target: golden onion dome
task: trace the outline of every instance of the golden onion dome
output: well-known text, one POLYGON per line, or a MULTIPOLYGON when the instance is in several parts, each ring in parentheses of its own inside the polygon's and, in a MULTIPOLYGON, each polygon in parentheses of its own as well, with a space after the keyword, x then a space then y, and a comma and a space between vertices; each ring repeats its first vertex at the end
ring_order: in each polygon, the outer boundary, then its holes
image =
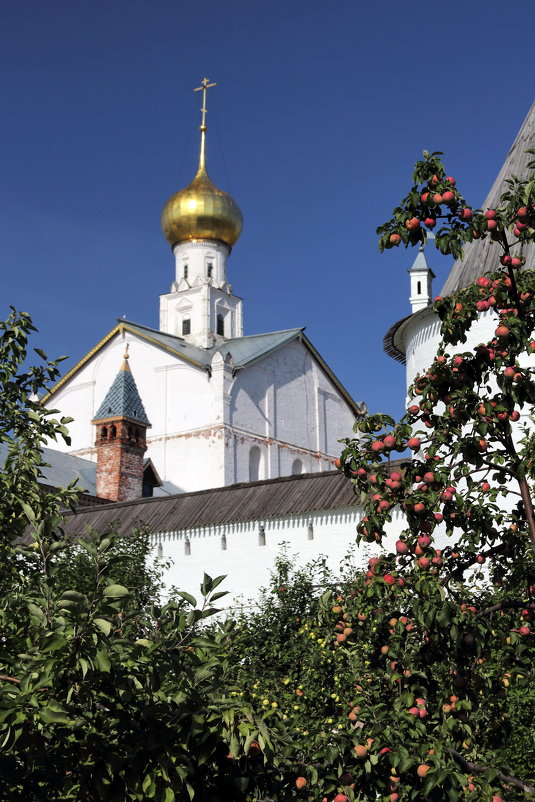
POLYGON ((172 196, 164 206, 161 222, 164 235, 172 247, 179 242, 203 239, 219 240, 232 247, 239 237, 243 226, 243 220, 240 208, 234 199, 228 194, 216 187, 211 180, 206 169, 205 159, 206 121, 206 89, 217 85, 204 78, 200 87, 193 91, 203 91, 202 121, 200 127, 201 137, 199 167, 194 179, 189 185, 172 196))
POLYGON ((202 148, 199 168, 192 182, 185 188, 176 193, 168 200, 163 209, 161 221, 164 235, 172 246, 182 241, 205 239, 219 240, 232 247, 239 238, 243 225, 242 213, 236 201, 228 194, 215 186, 208 175, 204 161, 202 148))

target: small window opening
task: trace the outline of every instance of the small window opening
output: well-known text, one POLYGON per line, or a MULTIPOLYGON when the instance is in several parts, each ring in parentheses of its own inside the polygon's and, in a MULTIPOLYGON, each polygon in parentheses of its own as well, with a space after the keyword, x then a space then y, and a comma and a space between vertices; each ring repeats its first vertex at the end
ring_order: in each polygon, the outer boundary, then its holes
POLYGON ((417 283, 417 294, 420 295, 421 293, 421 283, 419 280, 417 283))
POLYGON ((313 540, 314 538, 314 528, 312 522, 309 522, 308 527, 307 534, 308 540, 313 540))
POLYGON ((163 545, 160 541, 157 546, 157 557, 158 559, 162 559, 163 557, 163 545))
POLYGON ((105 426, 103 426, 101 430, 101 438, 103 439, 107 439, 108 434, 107 427, 105 426))
POLYGON ((208 264, 207 262, 207 277, 210 278, 212 277, 213 273, 213 263, 209 262, 208 264))
POLYGON ((258 540, 259 546, 265 546, 266 544, 266 539, 265 530, 264 526, 260 526, 258 540))
POLYGON ((227 539, 225 534, 224 533, 221 537, 221 549, 223 550, 227 550, 227 539))
POLYGON ((185 541, 184 547, 184 551, 186 556, 190 556, 191 554, 191 543, 189 538, 186 538, 185 541))
POLYGON ((138 428, 137 427, 134 431, 134 438, 136 443, 139 442, 140 436, 140 432, 138 428))
POLYGON ((260 472, 261 452, 259 446, 254 446, 250 449, 249 456, 249 481, 258 481, 260 472))
POLYGON ((216 330, 218 335, 224 336, 224 318, 222 314, 218 314, 217 317, 217 328, 216 330))
POLYGON ((183 271, 183 275, 184 279, 188 279, 188 265, 186 264, 184 264, 183 271))
POLYGON ((297 458, 293 461, 292 468, 292 475, 298 475, 302 473, 303 473, 303 465, 302 461, 298 458, 297 458))
POLYGON ((128 438, 131 439, 133 438, 133 430, 132 426, 129 426, 128 429, 128 438))
POLYGON ((114 426, 113 424, 110 429, 110 439, 114 439, 115 438, 117 433, 115 424, 114 426))
POLYGON ((182 335, 189 335, 191 332, 191 321, 189 318, 185 318, 182 322, 182 335))

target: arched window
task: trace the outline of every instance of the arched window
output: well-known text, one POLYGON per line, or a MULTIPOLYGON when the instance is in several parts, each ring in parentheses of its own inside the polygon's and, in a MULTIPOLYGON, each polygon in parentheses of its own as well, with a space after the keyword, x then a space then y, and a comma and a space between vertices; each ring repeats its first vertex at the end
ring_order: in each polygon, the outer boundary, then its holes
POLYGON ((308 540, 313 540, 314 538, 314 530, 312 522, 309 522, 307 532, 308 540))
POLYGON ((212 277, 213 273, 213 263, 209 262, 207 264, 207 277, 210 278, 212 277))
POLYGON ((191 543, 189 537, 185 539, 184 547, 184 551, 186 556, 190 556, 191 554, 191 543))
POLYGON ((224 318, 222 314, 218 314, 217 317, 217 328, 216 330, 218 335, 224 336, 224 318))
POLYGON ((163 557, 163 544, 160 542, 159 541, 157 548, 157 557, 158 559, 162 559, 163 557))
POLYGON ((190 334, 191 332, 191 322, 190 318, 184 318, 182 321, 182 335, 185 336, 190 334))
POLYGON ((117 433, 115 424, 114 426, 113 424, 110 429, 110 439, 114 439, 115 438, 117 433))
POLYGON ((250 449, 249 456, 249 481, 259 481, 260 472, 261 452, 259 446, 254 446, 250 449))
POLYGON ((259 546, 265 546, 266 544, 266 539, 265 530, 264 526, 261 525, 259 529, 259 546))
POLYGON ((302 461, 298 458, 297 458, 293 461, 292 468, 292 475, 298 475, 302 473, 303 473, 303 465, 302 461))
POLYGON ((136 443, 139 442, 140 436, 140 432, 138 428, 135 428, 134 433, 134 439, 136 443))
POLYGON ((225 534, 224 533, 221 537, 221 549, 223 550, 227 550, 227 539, 225 534))
POLYGON ((133 428, 134 427, 130 426, 128 428, 128 438, 131 439, 133 438, 133 428))
POLYGON ((107 439, 108 433, 107 427, 105 426, 103 426, 101 430, 101 439, 107 439))

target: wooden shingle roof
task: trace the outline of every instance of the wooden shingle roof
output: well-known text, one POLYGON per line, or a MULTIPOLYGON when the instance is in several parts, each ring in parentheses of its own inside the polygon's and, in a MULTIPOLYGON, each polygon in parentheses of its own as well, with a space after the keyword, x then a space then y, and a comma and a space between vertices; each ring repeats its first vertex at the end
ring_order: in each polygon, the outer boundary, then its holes
POLYGON ((129 502, 111 503, 96 508, 80 509, 75 514, 69 514, 63 527, 67 535, 77 536, 84 535, 87 526, 101 532, 111 528, 120 535, 128 535, 136 525, 145 525, 153 533, 173 532, 199 527, 269 519, 317 511, 343 509, 359 506, 358 499, 354 492, 352 483, 338 471, 327 471, 240 484, 164 497, 141 499, 129 502))

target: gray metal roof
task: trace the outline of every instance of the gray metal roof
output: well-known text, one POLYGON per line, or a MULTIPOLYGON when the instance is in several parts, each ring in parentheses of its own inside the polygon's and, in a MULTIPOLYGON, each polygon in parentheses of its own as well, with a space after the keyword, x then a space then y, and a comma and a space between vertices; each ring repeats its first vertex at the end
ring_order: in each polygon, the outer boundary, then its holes
MULTIPOLYGON (((39 482, 55 487, 66 487, 76 478, 79 482, 79 489, 93 495, 96 495, 96 462, 48 448, 41 448, 43 461, 48 464, 40 468, 41 475, 39 482)), ((0 466, 4 464, 8 454, 8 445, 0 442, 0 466)))
MULTIPOLYGON (((535 147, 535 101, 531 107, 517 136, 482 206, 483 209, 494 208, 499 205, 499 198, 507 188, 505 180, 513 175, 521 179, 527 179, 534 173, 527 169, 527 163, 535 157, 525 153, 526 149, 535 147)), ((464 258, 456 261, 439 295, 447 295, 469 285, 485 272, 494 271, 498 268, 498 259, 501 252, 498 245, 488 237, 483 240, 475 240, 464 247, 464 258)), ((532 242, 524 246, 524 254, 526 258, 525 269, 533 269, 535 262, 535 243, 532 242)))
POLYGON ((95 421, 115 417, 125 417, 144 424, 150 425, 134 379, 126 360, 116 376, 93 419, 95 421))
POLYGON ((151 533, 177 531, 198 527, 268 519, 317 511, 359 507, 358 498, 354 492, 352 483, 337 470, 319 473, 299 475, 180 494, 165 498, 142 499, 132 502, 114 503, 93 508, 81 509, 68 517, 64 527, 67 533, 74 535, 84 534, 86 525, 102 532, 111 527, 120 535, 128 535, 136 525, 145 524, 151 533))
POLYGON ((142 337, 163 346, 176 354, 205 367, 210 366, 214 355, 219 352, 224 356, 230 352, 235 367, 244 367, 275 350, 290 341, 296 338, 303 332, 303 328, 297 328, 229 339, 210 348, 202 348, 192 345, 181 337, 162 332, 143 325, 121 319, 118 321, 131 331, 138 334, 142 337))
MULTIPOLYGON (((38 479, 39 483, 51 487, 67 487, 74 479, 78 479, 78 489, 91 496, 96 496, 96 462, 74 455, 47 448, 41 448, 43 461, 48 464, 40 468, 41 475, 38 479)), ((154 497, 169 496, 179 492, 179 488, 170 481, 163 481, 160 487, 154 487, 154 497)), ((8 445, 0 442, 0 466, 3 466, 8 453, 8 445)))

